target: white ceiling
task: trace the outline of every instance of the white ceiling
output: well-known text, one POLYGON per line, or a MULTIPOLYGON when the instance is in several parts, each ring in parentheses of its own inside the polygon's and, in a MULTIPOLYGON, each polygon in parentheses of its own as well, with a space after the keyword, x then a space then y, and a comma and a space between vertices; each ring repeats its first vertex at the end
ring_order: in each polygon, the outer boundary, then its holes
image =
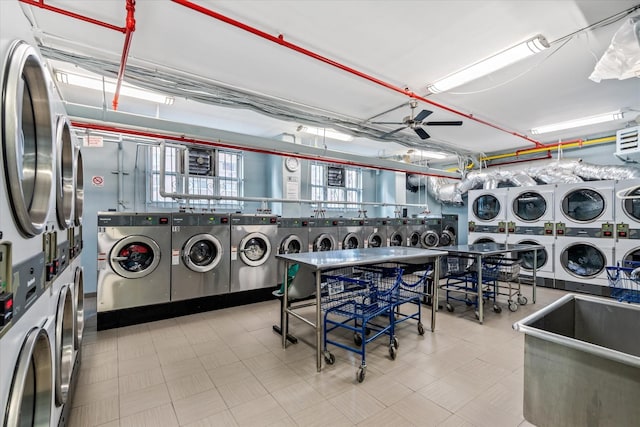
MULTIPOLYGON (((200 5, 275 36, 282 34, 285 40, 394 85, 424 96, 426 84, 540 33, 553 44, 547 51, 445 94, 429 95, 428 99, 495 124, 511 132, 527 135, 533 127, 625 108, 637 110, 627 116, 634 119, 640 109, 640 79, 592 81, 588 79, 598 58, 602 55, 622 21, 591 31, 581 32, 563 45, 554 41, 635 5, 637 0, 491 1, 456 0, 404 1, 304 1, 195 1, 200 5)), ((182 73, 192 78, 220 83, 361 122, 399 105, 405 106, 378 117, 374 121, 400 121, 409 113, 408 97, 308 57, 170 1, 137 0, 135 13, 136 25, 129 57, 129 65, 182 73)), ((283 122, 250 111, 210 106, 178 98, 171 107, 121 98, 119 109, 270 138, 283 133, 295 133, 300 121, 283 122)), ((119 62, 124 40, 123 34, 48 11, 22 5, 43 45, 113 62, 119 62)), ((435 111, 428 120, 463 120, 463 127, 428 127, 432 138, 427 142, 441 144, 449 149, 486 153, 535 147, 528 141, 421 102, 417 108, 435 111)), ((48 4, 120 26, 124 26, 126 0, 46 0, 48 4)), ((408 148, 393 143, 359 138, 353 143, 312 141, 336 149, 376 155, 396 154, 408 148)), ((614 132, 625 125, 624 121, 536 137, 542 143, 614 132)), ((100 106, 104 102, 100 93, 60 85, 61 93, 67 102, 100 106)), ((79 70, 72 65, 55 62, 55 68, 79 70)), ((410 129, 404 136, 420 140, 410 129)))

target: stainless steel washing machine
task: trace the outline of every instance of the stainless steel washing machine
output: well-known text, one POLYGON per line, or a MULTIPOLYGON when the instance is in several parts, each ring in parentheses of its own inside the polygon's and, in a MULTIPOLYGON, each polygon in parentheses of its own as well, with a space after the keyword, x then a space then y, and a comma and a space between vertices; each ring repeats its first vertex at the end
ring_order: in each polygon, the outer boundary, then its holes
POLYGON ((363 247, 362 228, 364 223, 364 219, 338 219, 338 230, 339 236, 338 245, 339 249, 357 249, 363 247))
POLYGON ((454 246, 458 244, 458 215, 452 214, 442 214, 442 230, 440 236, 439 242, 439 246, 454 246))
POLYGON ((170 261, 171 239, 170 214, 156 213, 118 213, 100 212, 98 216, 98 248, 97 313, 168 302, 170 298, 170 285, 171 265, 170 261))
POLYGON ((422 247, 422 235, 426 230, 425 224, 425 220, 421 218, 411 218, 407 219, 406 228, 407 246, 411 247, 415 247, 419 248, 422 247))
POLYGON ((385 218, 373 218, 369 219, 364 219, 364 223, 362 227, 362 237, 365 248, 372 247, 383 247, 388 246, 387 226, 388 220, 385 218))
POLYGON ((408 220, 401 218, 389 218, 387 224, 388 246, 407 246, 407 231, 406 229, 408 220))
POLYGON ((230 223, 228 214, 210 213, 173 213, 172 218, 172 226, 171 291, 171 300, 176 301, 229 293, 230 255, 230 223))
POLYGON ((275 287, 277 282, 277 262, 275 255, 277 248, 277 217, 269 215, 252 215, 232 214, 230 218, 231 226, 231 254, 230 289, 231 293, 250 290, 275 287))
MULTIPOLYGON (((309 235, 308 220, 300 218, 278 218, 278 232, 277 236, 278 246, 277 250, 279 254, 287 254, 307 252, 309 248, 309 235)), ((278 262, 277 275, 278 283, 284 278, 284 263, 278 262)))
POLYGON ((325 218, 308 218, 309 230, 309 252, 327 251, 338 250, 339 248, 338 241, 339 237, 339 222, 337 219, 325 218))
POLYGON ((442 218, 425 218, 425 227, 424 231, 421 235, 421 246, 424 248, 436 248, 439 244, 440 235, 442 231, 442 218))

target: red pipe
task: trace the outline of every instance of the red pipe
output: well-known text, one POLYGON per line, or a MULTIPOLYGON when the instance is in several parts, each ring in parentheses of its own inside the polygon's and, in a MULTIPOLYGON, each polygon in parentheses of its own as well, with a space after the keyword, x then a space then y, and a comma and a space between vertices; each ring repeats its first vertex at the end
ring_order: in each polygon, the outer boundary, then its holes
POLYGON ((541 143, 524 135, 506 129, 483 120, 433 101, 418 95, 408 89, 399 87, 383 81, 377 78, 318 54, 299 46, 284 40, 284 36, 281 34, 277 37, 221 14, 193 3, 187 0, 172 0, 172 1, 191 9, 236 27, 270 41, 320 61, 342 70, 409 97, 437 107, 449 112, 523 139, 534 144, 537 147, 542 147, 541 143))
POLYGON ((19 0, 20 2, 57 13, 83 21, 107 28, 113 30, 123 33, 127 32, 125 27, 120 27, 101 21, 91 18, 59 8, 45 4, 44 0, 19 0))
POLYGON ((112 103, 113 109, 117 111, 119 97, 121 86, 123 80, 130 47, 131 44, 132 34, 135 30, 135 25, 136 23, 134 15, 135 11, 135 0, 127 0, 126 9, 127 10, 126 25, 125 40, 116 85, 114 96, 112 103))
POLYGON ((542 160, 546 160, 552 158, 550 151, 547 151, 547 155, 543 157, 541 157, 530 159, 517 160, 505 162, 497 163, 492 163, 487 166, 488 167, 502 166, 507 165, 533 161, 542 160))
MULTIPOLYGON (((192 144, 197 144, 259 153, 264 154, 295 157, 301 159, 322 161, 352 166, 370 168, 395 172, 409 173, 406 170, 386 167, 368 165, 364 163, 354 162, 336 158, 323 158, 310 155, 295 153, 286 153, 257 148, 239 146, 219 141, 215 142, 190 138, 180 135, 163 134, 159 133, 102 125, 98 124, 73 121, 71 126, 80 128, 133 135, 157 139, 162 139, 192 144)), ((459 179, 450 176, 418 172, 409 172, 416 175, 429 176, 442 178, 459 179)))

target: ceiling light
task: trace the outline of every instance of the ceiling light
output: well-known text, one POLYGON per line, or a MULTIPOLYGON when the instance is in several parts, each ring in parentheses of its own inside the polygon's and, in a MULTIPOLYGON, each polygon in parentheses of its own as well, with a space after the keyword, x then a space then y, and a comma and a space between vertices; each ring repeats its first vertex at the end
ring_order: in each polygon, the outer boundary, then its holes
MULTIPOLYGON (((55 71, 56 78, 59 82, 76 86, 102 91, 113 94, 115 93, 116 84, 103 79, 63 72, 59 71, 55 71)), ((135 87, 131 85, 121 84, 120 95, 168 105, 174 104, 174 98, 135 87)))
POLYGON ((343 141, 352 141, 355 137, 331 129, 325 128, 318 128, 307 126, 299 126, 297 129, 298 131, 322 137, 343 141))
POLYGON ((469 66, 459 71, 441 79, 427 86, 427 90, 431 93, 437 93, 449 90, 491 73, 549 48, 549 44, 544 36, 538 34, 536 37, 514 46, 486 59, 469 66))
POLYGON ((538 127, 530 130, 533 135, 552 132, 595 124, 602 123, 610 121, 619 120, 624 118, 624 113, 620 111, 616 111, 582 118, 558 123, 538 127))
POLYGON ((407 151, 407 153, 419 158, 426 158, 439 160, 447 158, 449 156, 446 154, 441 152, 437 152, 420 150, 415 150, 411 149, 407 151))

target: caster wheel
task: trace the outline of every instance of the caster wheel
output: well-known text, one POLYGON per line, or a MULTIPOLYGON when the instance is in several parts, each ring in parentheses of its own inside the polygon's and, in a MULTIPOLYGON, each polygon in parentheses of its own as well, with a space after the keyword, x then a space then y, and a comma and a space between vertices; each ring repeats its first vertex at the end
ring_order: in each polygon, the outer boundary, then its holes
POLYGON ((398 349, 399 347, 399 343, 398 339, 394 336, 393 338, 392 345, 395 349, 398 349))
POLYGON ((369 336, 371 334, 371 330, 368 326, 367 328, 366 326, 365 331, 366 336, 369 336))
POLYGON ((518 310, 518 306, 515 302, 511 302, 508 307, 511 312, 516 312, 518 310))
POLYGON ((466 300, 465 302, 466 306, 472 306, 473 304, 473 302, 471 301, 466 300))
POLYGON ((454 312, 454 308, 451 304, 447 303, 446 306, 447 311, 450 312, 454 312))
POLYGON ((493 307, 493 311, 496 313, 501 313, 502 311, 502 307, 498 306, 499 305, 494 305, 493 307))
POLYGON ((358 382, 358 383, 362 383, 364 381, 366 373, 366 368, 364 367, 360 367, 362 368, 359 368, 356 374, 356 378, 358 382))
POLYGON ((363 341, 363 340, 360 334, 356 333, 354 333, 354 337, 353 337, 355 345, 357 346, 361 346, 363 341))
POLYGON ((475 311, 475 314, 474 312, 476 320, 480 320, 480 316, 478 311, 475 311))
POLYGON ((519 305, 526 305, 528 301, 528 300, 525 296, 519 295, 517 301, 519 305))
POLYGON ((395 360, 397 355, 397 351, 395 346, 393 344, 389 346, 389 355, 392 360, 395 360))
POLYGON ((332 365, 335 363, 335 356, 332 354, 326 351, 324 357, 327 364, 332 365))
POLYGON ((418 325, 417 326, 419 335, 424 335, 425 331, 424 327, 422 323, 418 323, 418 325))

